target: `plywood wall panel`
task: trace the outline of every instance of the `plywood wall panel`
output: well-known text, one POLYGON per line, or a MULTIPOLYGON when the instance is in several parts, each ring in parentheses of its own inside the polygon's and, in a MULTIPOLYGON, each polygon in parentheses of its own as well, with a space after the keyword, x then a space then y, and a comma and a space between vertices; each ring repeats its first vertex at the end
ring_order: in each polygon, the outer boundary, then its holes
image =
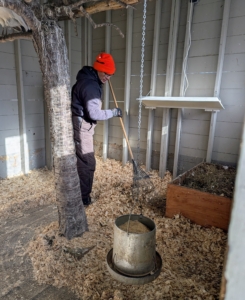
POLYGON ((45 139, 45 132, 44 127, 31 127, 33 128, 28 128, 26 135, 27 135, 27 142, 29 143, 31 141, 37 140, 41 140, 45 139))
POLYGON ((26 99, 25 101, 25 105, 26 113, 27 115, 34 114, 43 114, 44 112, 44 100, 42 99, 26 99))
POLYGON ((16 85, 16 77, 15 70, 13 69, 4 69, 4 71, 0 72, 0 85, 16 85))
POLYGON ((18 115, 18 105, 17 101, 3 100, 1 101, 0 102, 0 116, 17 115, 18 115))
POLYGON ((243 122, 234 123, 230 122, 229 123, 224 121, 223 122, 219 122, 219 120, 216 125, 216 137, 222 137, 234 139, 238 139, 239 140, 241 138, 243 122))
POLYGON ((14 85, 0 85, 0 100, 13 100, 17 101, 17 93, 16 86, 14 85))
POLYGON ((28 70, 28 71, 26 70, 22 72, 23 84, 25 86, 29 85, 30 86, 41 86, 42 88, 43 82, 42 74, 41 72, 37 72, 28 70))
POLYGON ((15 67, 14 54, 10 53, 8 53, 2 52, 0 56, 0 68, 3 69, 15 69, 15 67))

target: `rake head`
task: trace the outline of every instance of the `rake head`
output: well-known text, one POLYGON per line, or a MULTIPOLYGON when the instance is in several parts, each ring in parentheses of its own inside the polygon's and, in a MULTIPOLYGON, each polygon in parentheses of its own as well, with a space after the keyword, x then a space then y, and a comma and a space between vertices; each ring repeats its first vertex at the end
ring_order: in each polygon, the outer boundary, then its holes
POLYGON ((144 200, 146 199, 146 195, 154 191, 154 186, 150 178, 150 177, 143 169, 138 166, 136 161, 134 160, 132 160, 133 166, 133 185, 132 189, 133 197, 137 200, 141 199, 144 200))

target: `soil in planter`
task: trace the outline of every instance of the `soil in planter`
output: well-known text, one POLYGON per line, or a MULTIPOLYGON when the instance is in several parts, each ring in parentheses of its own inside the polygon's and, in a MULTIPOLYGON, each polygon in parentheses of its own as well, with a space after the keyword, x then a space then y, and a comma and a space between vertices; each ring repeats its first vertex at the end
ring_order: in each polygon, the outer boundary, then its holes
POLYGON ((186 177, 183 180, 181 184, 183 186, 202 191, 225 197, 231 198, 233 197, 234 185, 235 183, 236 169, 234 168, 220 165, 204 163, 195 168, 193 171, 188 172, 186 177))
POLYGON ((124 231, 131 233, 137 233, 137 234, 141 233, 145 233, 150 231, 150 229, 146 226, 137 220, 130 220, 123 224, 118 227, 124 231), (129 222, 129 226, 128 224, 129 222))

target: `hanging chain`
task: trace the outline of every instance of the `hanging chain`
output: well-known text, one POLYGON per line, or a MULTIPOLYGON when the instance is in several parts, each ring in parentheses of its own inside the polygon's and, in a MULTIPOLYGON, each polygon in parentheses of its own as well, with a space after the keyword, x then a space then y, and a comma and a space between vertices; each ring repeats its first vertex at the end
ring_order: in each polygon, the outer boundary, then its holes
MULTIPOLYGON (((142 36, 141 61, 140 80, 140 85, 139 98, 140 98, 139 102, 138 129, 138 133, 137 152, 137 164, 139 164, 140 143, 140 139, 141 121, 142 101, 141 98, 142 98, 143 86, 144 66, 144 61, 145 41, 146 21, 146 14, 147 0, 144 0, 143 16, 142 31, 142 36)), ((141 212, 141 216, 142 214, 142 206, 141 202, 139 198, 139 178, 136 179, 137 192, 136 197, 137 201, 139 201, 140 205, 139 205, 141 212)))
POLYGON ((146 21, 146 16, 147 0, 144 0, 143 17, 142 32, 142 36, 141 61, 140 80, 140 89, 139 98, 140 98, 139 102, 139 106, 138 125, 138 134, 137 153, 137 163, 139 163, 140 138, 141 120, 142 102, 141 98, 142 98, 143 89, 143 85, 144 67, 144 59, 145 43, 145 39, 146 21))

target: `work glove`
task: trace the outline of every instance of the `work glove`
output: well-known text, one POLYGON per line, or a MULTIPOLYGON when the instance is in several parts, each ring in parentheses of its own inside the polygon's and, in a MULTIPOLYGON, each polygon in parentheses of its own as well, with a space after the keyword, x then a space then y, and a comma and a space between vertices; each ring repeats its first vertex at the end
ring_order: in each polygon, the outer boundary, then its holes
POLYGON ((116 117, 122 117, 122 110, 119 108, 115 108, 113 109, 112 110, 113 116, 116 117))

